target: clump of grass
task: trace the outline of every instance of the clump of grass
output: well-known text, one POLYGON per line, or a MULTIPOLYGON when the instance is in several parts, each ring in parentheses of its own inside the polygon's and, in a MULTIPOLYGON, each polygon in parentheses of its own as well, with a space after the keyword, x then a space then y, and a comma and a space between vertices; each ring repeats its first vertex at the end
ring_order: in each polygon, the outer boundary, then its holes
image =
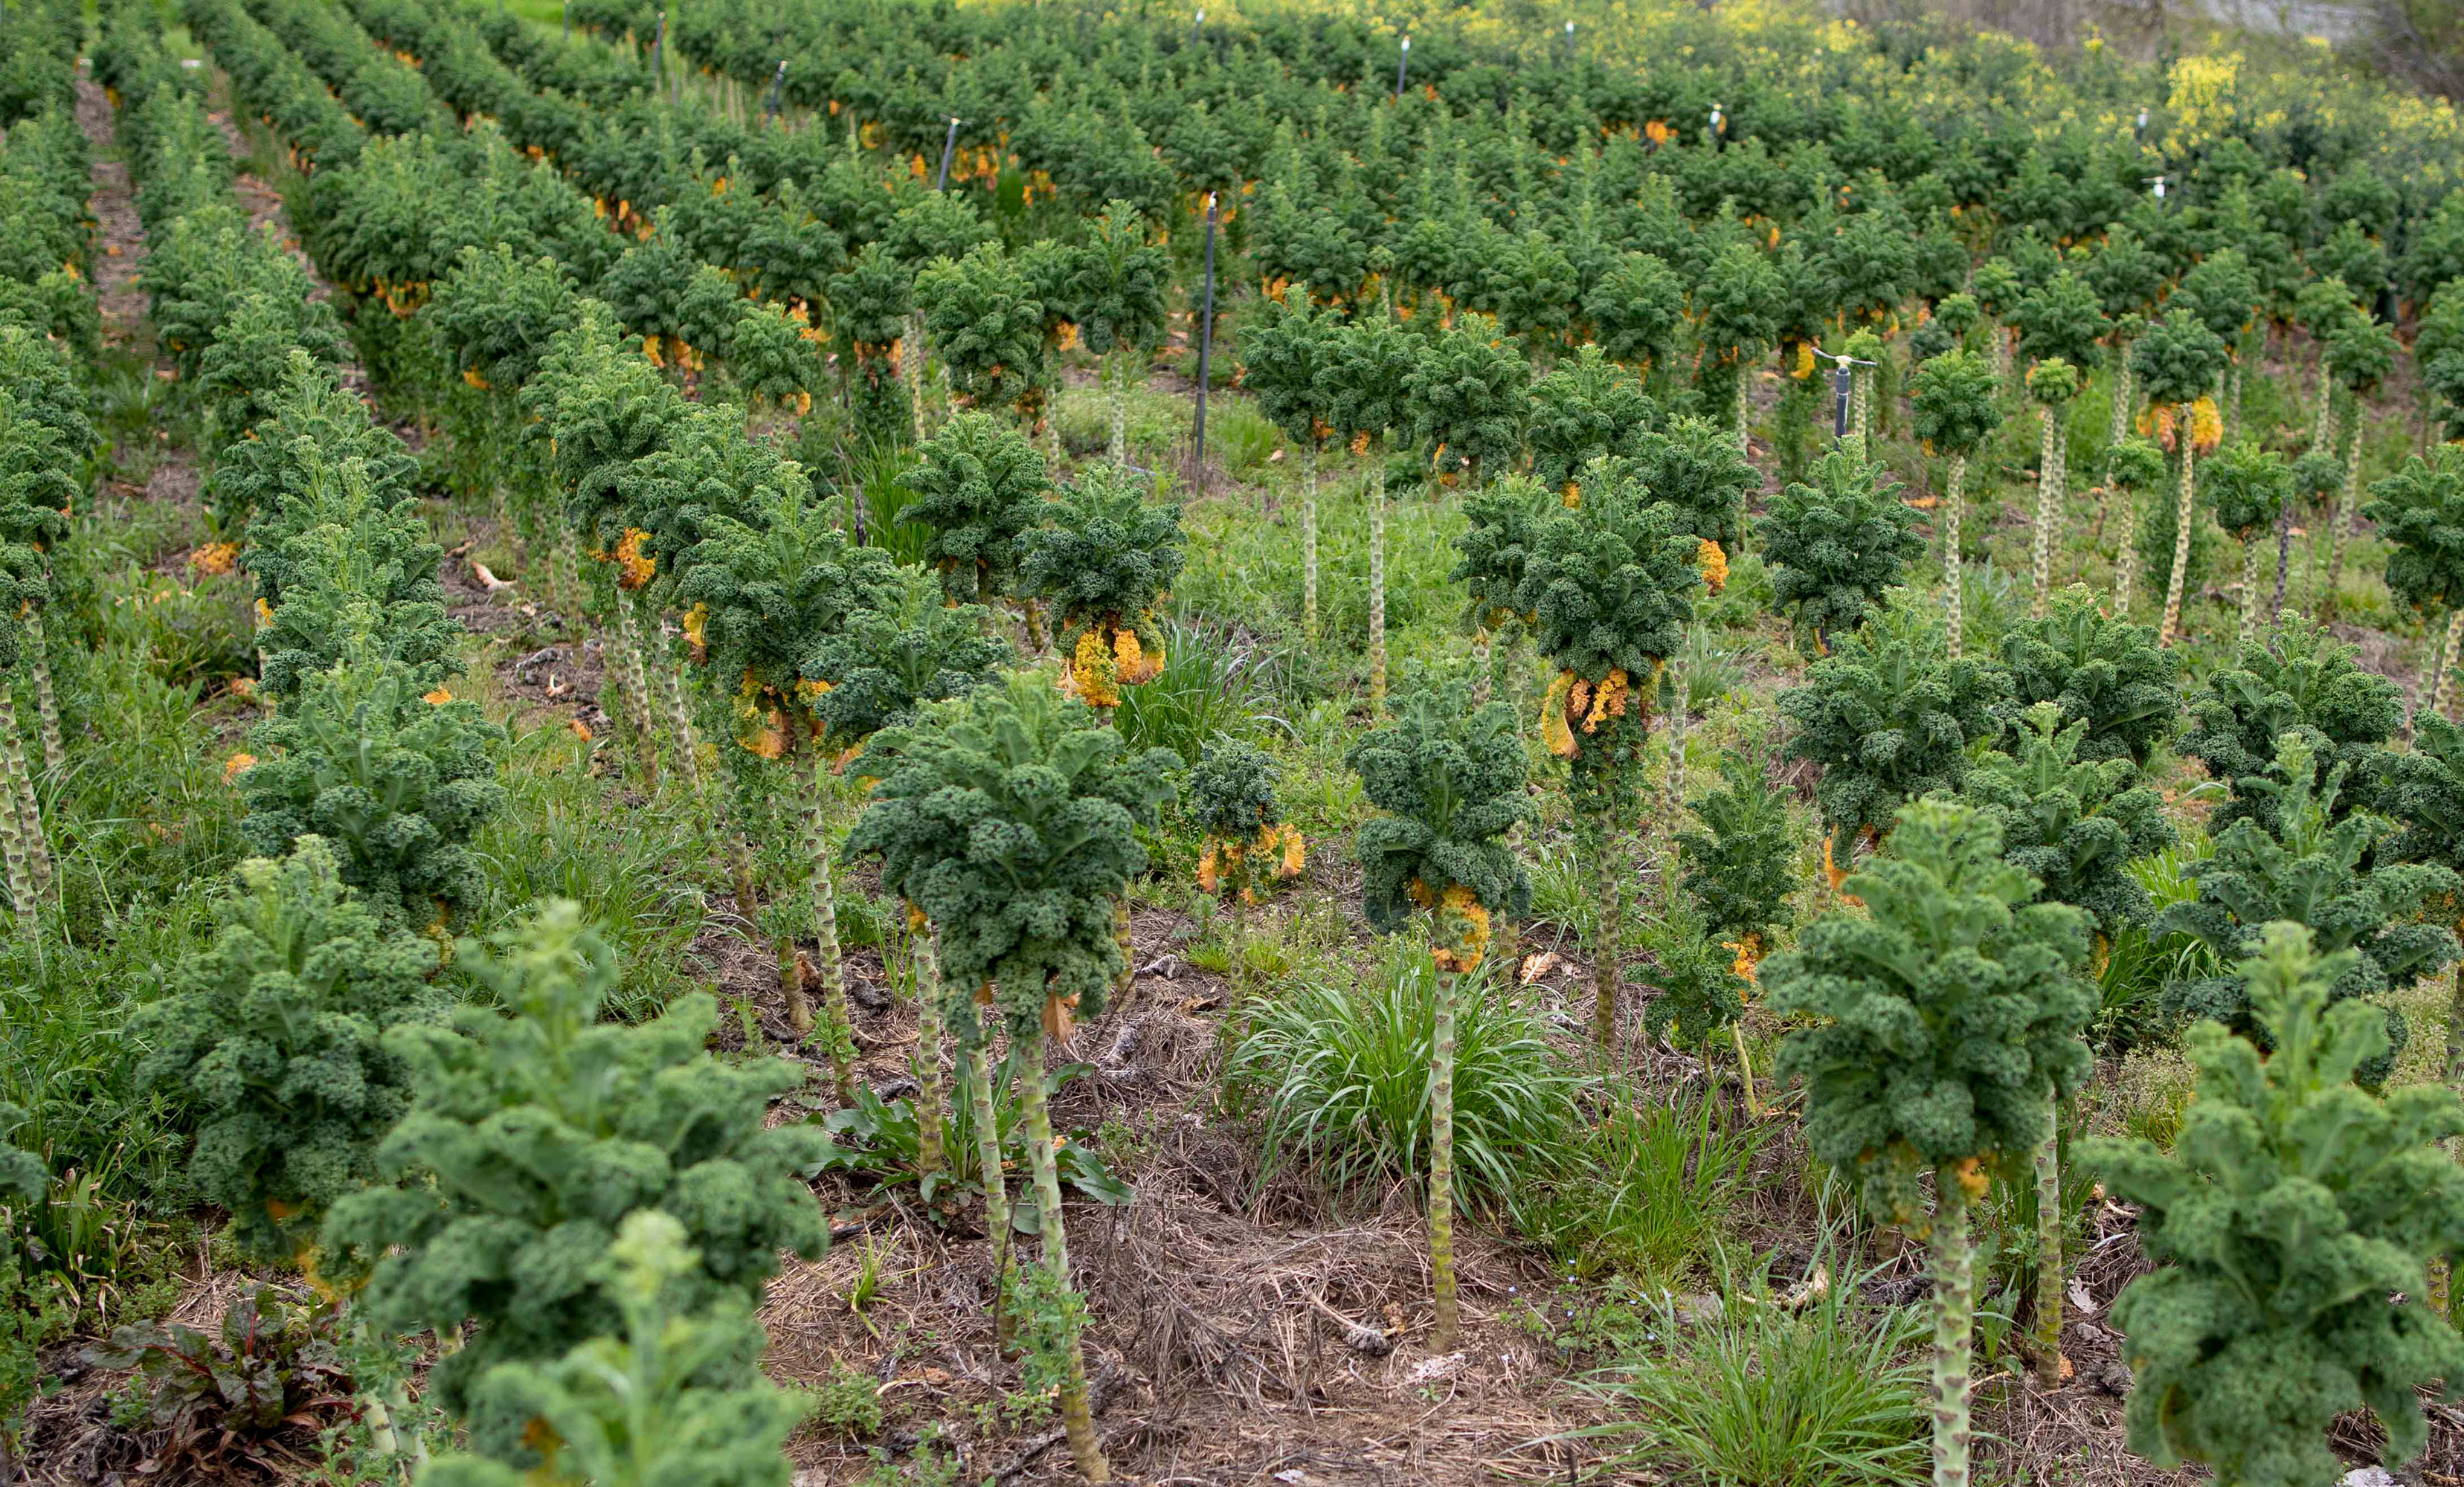
MULTIPOLYGON (((1363 986, 1312 978, 1267 990, 1246 1003, 1227 1066, 1227 1085, 1237 1104, 1256 1111, 1263 1127, 1262 1179, 1291 1164, 1307 1166, 1336 1190, 1421 1178, 1428 1156, 1430 1063, 1439 981, 1426 947, 1398 940, 1363 986)), ((1535 1155, 1563 1148, 1575 1118, 1574 1097, 1582 1082, 1545 1040, 1545 1015, 1529 996, 1486 971, 1461 977, 1454 1088, 1456 1181, 1459 1202, 1496 1207, 1530 1170, 1535 1155)))
POLYGON ((1516 1226, 1559 1256, 1578 1278, 1613 1271, 1660 1284, 1672 1283, 1716 1252, 1719 1239, 1769 1138, 1767 1126, 1725 1123, 1707 1098, 1678 1102, 1634 1101, 1631 1091, 1613 1089, 1614 1102, 1598 1121, 1583 1126, 1547 1170, 1529 1173, 1518 1187, 1512 1208, 1516 1226))
POLYGON ((1963 640, 1969 653, 1989 656, 1997 653, 2002 635, 2024 617, 2029 595, 2020 574, 2001 568, 1989 557, 1967 563, 1962 573, 1963 640))
POLYGON ((1280 437, 1276 426, 1244 399, 1209 400, 1207 439, 1210 449, 1217 453, 1224 470, 1237 476, 1254 478, 1266 469, 1280 437))
MULTIPOLYGON (((2161 992, 2169 981, 2197 979, 2217 974, 2222 967, 2213 951, 2189 934, 2151 935, 2142 925, 2123 925, 2105 943, 2097 972, 2100 1004, 2094 1026, 2096 1041, 2109 1048, 2129 1050, 2163 1034, 2166 1024, 2160 1010, 2161 992)), ((2189 865, 2212 850, 2211 842, 2201 839, 2178 844, 2130 864, 2127 870, 2150 893, 2155 912, 2196 896, 2196 883, 2189 874, 2189 865)))
POLYGON ((1849 1487, 1925 1480, 1927 1475, 1925 1366, 1918 1346, 1929 1328, 1917 1307, 1862 1310, 1853 1279, 1841 1276, 1798 1310, 1731 1289, 1715 1315, 1681 1316, 1676 1302, 1664 1298, 1658 1303, 1656 1334, 1668 1340, 1665 1352, 1607 1370, 1591 1382, 1626 1418, 1584 1433, 1630 1443, 1611 1465, 1673 1469, 1684 1479, 1724 1487, 1849 1487))
POLYGON ((1246 733, 1259 722, 1276 723, 1289 732, 1289 725, 1268 713, 1282 670, 1282 656, 1260 643, 1214 626, 1171 620, 1165 626, 1165 658, 1162 672, 1142 686, 1123 689, 1114 722, 1134 748, 1172 748, 1187 764, 1196 765, 1206 743, 1222 735, 1246 733))
POLYGON ((865 543, 888 551, 903 564, 924 564, 932 534, 925 527, 903 520, 903 513, 915 497, 901 478, 917 462, 913 451, 897 446, 869 442, 845 453, 840 477, 842 494, 851 494, 863 513, 865 543))
POLYGON ((1545 925, 1588 944, 1595 934, 1598 917, 1597 866, 1585 859, 1580 846, 1567 836, 1556 835, 1535 839, 1528 855, 1528 867, 1533 886, 1531 924, 1526 927, 1527 936, 1545 925))
POLYGON ((1688 712, 1705 715, 1713 705, 1744 686, 1745 670, 1739 659, 1739 648, 1717 641, 1707 626, 1698 623, 1688 627, 1678 659, 1688 712))

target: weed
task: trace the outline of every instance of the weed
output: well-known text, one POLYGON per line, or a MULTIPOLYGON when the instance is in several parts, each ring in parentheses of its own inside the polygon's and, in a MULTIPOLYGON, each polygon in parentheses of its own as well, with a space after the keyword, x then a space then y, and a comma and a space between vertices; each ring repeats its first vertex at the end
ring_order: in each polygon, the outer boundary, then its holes
POLYGON ((1988 656, 1998 653, 2002 634, 2025 617, 2028 591, 2019 574, 1997 566, 1990 558, 1964 565, 1962 574, 1963 639, 1968 653, 1988 656))
POLYGON ((1258 412, 1253 403, 1243 399, 1209 400, 1207 435, 1210 447, 1218 450, 1224 470, 1236 475, 1255 479, 1265 470, 1281 436, 1272 422, 1258 412))
MULTIPOLYGON (((1227 1061, 1226 1082, 1236 1101, 1257 1110, 1264 1126, 1262 1182, 1288 1162, 1303 1161, 1337 1191, 1374 1181, 1417 1180, 1425 1170, 1428 1136, 1428 1087, 1438 979, 1427 948, 1400 938, 1388 949, 1369 986, 1357 988, 1310 979, 1262 994, 1243 1006, 1242 1031, 1227 1061)), ((1466 1204, 1501 1203, 1540 1155, 1562 1147, 1574 1117, 1573 1097, 1581 1082, 1544 1039, 1544 1015, 1533 999, 1485 973, 1462 976, 1454 1088, 1457 1190, 1466 1204)))
POLYGON ((828 1378, 807 1390, 813 1402, 813 1417, 828 1428, 852 1438, 878 1434, 884 1422, 879 1385, 868 1372, 847 1360, 835 1361, 828 1378))
POLYGON ((878 1296, 888 1253, 887 1247, 869 1235, 861 1254, 857 1275, 850 1285, 847 1297, 849 1311, 860 1314, 866 1311, 878 1296))
POLYGON ((1776 595, 1768 568, 1759 553, 1730 554, 1727 578, 1720 594, 1698 599, 1696 608, 1697 623, 1715 631, 1753 630, 1776 606, 1776 595))
POLYGON ((1745 673, 1738 647, 1719 644, 1708 627, 1698 623, 1688 628, 1677 659, 1689 713, 1706 714, 1715 703, 1734 693, 1744 685, 1745 673))
POLYGON ((888 551, 903 564, 917 565, 924 563, 932 534, 925 527, 904 521, 902 514, 915 496, 901 477, 917 461, 914 452, 902 446, 869 443, 847 450, 843 458, 842 488, 862 510, 864 541, 888 551))
POLYGON ((956 1454, 944 1454, 939 1426, 926 1426, 906 1464, 902 1467, 893 1462, 888 1451, 874 1447, 868 1453, 873 1464, 861 1487, 958 1487, 963 1466, 956 1454))
POLYGON ((1567 1357, 1606 1353, 1632 1357, 1659 1341, 1660 1312, 1650 1297, 1632 1280, 1617 1277, 1596 1291, 1579 1285, 1572 1269, 1544 1301, 1528 1301, 1514 1318, 1535 1341, 1551 1345, 1567 1357))
POLYGON ((1586 943, 1592 942, 1597 922, 1599 897, 1596 865, 1586 861, 1580 844, 1568 836, 1547 836, 1532 843, 1528 862, 1533 890, 1530 929, 1546 923, 1586 943))
POLYGON ((235 1474, 243 1461, 271 1474, 291 1454, 279 1445, 285 1436, 316 1431, 348 1405, 353 1386, 335 1343, 333 1312, 324 1306, 299 1303, 270 1286, 256 1286, 233 1300, 216 1335, 183 1326, 133 1325, 118 1328, 109 1345, 87 1349, 86 1360, 94 1366, 139 1370, 132 1390, 143 1394, 142 1404, 126 1401, 126 1411, 142 1425, 167 1432, 167 1439, 150 1454, 157 1466, 180 1476, 235 1474))
POLYGON ((1769 1127, 1724 1122, 1706 1097, 1671 1104, 1634 1100, 1632 1092, 1611 1085, 1609 1108, 1597 1122, 1581 1127, 1546 1172, 1529 1173, 1517 1185, 1510 1204, 1518 1229, 1555 1252, 1579 1279, 1614 1270, 1653 1284, 1669 1284, 1717 1250, 1723 1229, 1769 1138, 1769 1127))
MULTIPOLYGON (((919 1129, 913 1102, 905 1097, 884 1102, 867 1084, 857 1084, 855 1106, 811 1117, 829 1136, 831 1148, 805 1175, 833 1170, 862 1174, 886 1184, 918 1181, 919 1129)), ((933 1201, 941 1181, 971 1189, 980 1183, 971 1075, 961 1063, 944 1106, 943 1148, 949 1167, 936 1183, 924 1185, 924 1197, 933 1201)), ((1133 1190, 1113 1174, 1097 1152, 1074 1134, 1063 1136, 1056 1159, 1063 1185, 1083 1196, 1116 1205, 1130 1202, 1133 1190)), ((1005 1058, 993 1073, 995 1115, 1004 1168, 1025 1168, 1025 1138, 1013 1090, 1013 1062, 1005 1058)), ((1034 1234, 1039 1220, 1032 1189, 1011 1192, 1013 1221, 1020 1233, 1034 1234)), ((1066 1063, 1046 1070, 1048 1097, 1093 1067, 1084 1063, 1066 1063)))
MULTIPOLYGON (((2167 1025, 2159 1005, 2164 987, 2171 982, 2202 979, 2221 973, 2222 964, 2211 949, 2187 933, 2153 935, 2142 925, 2123 925, 2107 940, 2097 972, 2100 1003, 2093 1033, 2099 1044, 2121 1051, 2139 1046, 2162 1033, 2167 1025)), ((2196 897, 2196 885, 2187 868, 2212 851, 2211 842, 2201 837, 2129 864, 2129 874, 2150 892, 2155 911, 2196 897)))
POLYGON ((1085 1301, 1045 1264, 1038 1262, 1018 1265, 1003 1284, 1006 1295, 1003 1315, 1017 1319, 1014 1337, 1021 1353, 1017 1387, 1001 1400, 1001 1412, 1013 1429, 1039 1422, 1048 1415, 1065 1384, 1069 1361, 1077 1355, 1077 1341, 1088 1322, 1085 1301))
POLYGON ((1218 737, 1250 735, 1261 722, 1274 723, 1289 733, 1290 725, 1263 711, 1272 702, 1282 667, 1280 654, 1254 641, 1201 623, 1174 621, 1166 623, 1164 664, 1161 672, 1144 685, 1124 689, 1114 721, 1134 748, 1169 747, 1195 766, 1206 743, 1218 737))
POLYGON ((1857 1308, 1857 1285, 1846 1276, 1795 1311, 1770 1297, 1730 1291, 1715 1315, 1683 1318, 1673 1300, 1657 1304, 1658 1332, 1671 1340, 1665 1356, 1637 1360, 1600 1375, 1592 1385, 1628 1418, 1583 1433, 1634 1443, 1612 1459, 1617 1466, 1672 1466, 1687 1478, 1725 1487, 1850 1487, 1921 1480, 1927 1471, 1925 1364, 1915 1350, 1929 1325, 1916 1308, 1889 1308, 1869 1316, 1857 1308))

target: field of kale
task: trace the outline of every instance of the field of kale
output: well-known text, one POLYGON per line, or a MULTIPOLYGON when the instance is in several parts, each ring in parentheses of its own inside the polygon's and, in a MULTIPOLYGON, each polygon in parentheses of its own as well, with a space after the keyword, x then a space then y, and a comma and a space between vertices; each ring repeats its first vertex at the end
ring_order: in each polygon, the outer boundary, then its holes
POLYGON ((0 1483, 678 1487, 1579 1483, 1782 1487, 2159 1484, 2464 1481, 2464 119, 2329 48, 2199 28, 2053 51, 1937 22, 1849 23, 1789 0, 1409 8, 1290 0, 1185 11, 1044 0, 7 0, 0 27, 0 1483))

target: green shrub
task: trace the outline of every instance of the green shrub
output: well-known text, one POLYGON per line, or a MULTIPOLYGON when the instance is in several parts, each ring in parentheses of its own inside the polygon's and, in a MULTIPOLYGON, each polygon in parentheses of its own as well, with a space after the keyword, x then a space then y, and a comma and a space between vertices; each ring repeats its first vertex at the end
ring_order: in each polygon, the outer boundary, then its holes
POLYGON ((924 529, 923 559, 938 569, 953 599, 984 602, 1016 590, 1025 536, 1044 520, 1050 486, 1043 457, 1024 436, 987 412, 961 412, 917 448, 915 462, 901 473, 898 484, 911 494, 897 514, 901 523, 924 529))
POLYGON ((2006 860, 2040 881, 2042 899, 2079 907, 2091 915, 2100 933, 2109 936, 2125 924, 2144 923, 2153 911, 2150 896, 2127 865, 2172 845, 2177 838, 2155 790, 2138 782, 2138 770, 2125 759, 2086 760, 2079 757, 2089 726, 2082 720, 2066 725, 2057 704, 2039 702, 2018 717, 2013 753, 1988 752, 1978 758, 1960 787, 1962 796, 1992 816, 1999 824, 2006 860))
POLYGON ((286 498, 279 512, 251 522, 251 562, 262 579, 279 573, 278 600, 257 631, 263 689, 270 697, 289 702, 319 674, 363 651, 402 672, 408 687, 422 692, 435 689, 458 668, 456 654, 465 631, 448 613, 436 576, 441 555, 412 502, 402 492, 380 489, 369 467, 354 457, 317 474, 308 492, 286 498))
MULTIPOLYGON (((1073 1005, 1082 1018, 1096 1016, 1127 955, 1115 937, 1113 902, 1148 865, 1135 828, 1154 825, 1179 760, 1162 749, 1134 753, 1084 704, 1060 695, 1047 677, 1022 672, 875 735, 852 768, 881 780, 846 845, 847 856, 879 855, 885 890, 906 895, 938 929, 938 953, 945 985, 968 990, 996 981, 1001 1020, 1018 1037, 1043 1028, 1048 1001, 1073 1005)), ((951 996, 963 1037, 976 1034, 976 1003, 971 995, 951 996)))
POLYGON ((249 811, 242 831, 259 855, 282 857, 301 836, 318 835, 333 845, 342 881, 360 890, 387 920, 429 927, 480 901, 487 882, 469 838, 506 799, 490 753, 502 735, 471 701, 425 699, 419 678, 400 663, 360 656, 304 677, 291 707, 252 730, 249 740, 257 759, 237 777, 249 811))
POLYGON ((846 743, 860 740, 894 723, 912 720, 924 705, 964 694, 995 681, 995 667, 1012 657, 1008 641, 982 633, 990 615, 973 603, 949 603, 929 574, 902 567, 891 571, 886 592, 874 595, 875 604, 850 613, 842 628, 814 644, 802 667, 806 679, 829 684, 809 705, 828 738, 846 743))
POLYGON ((2067 719, 2087 724, 2078 757, 2091 761, 2126 756, 2143 767, 2178 724, 2181 652, 2156 646, 2153 629, 2104 615, 2095 595, 2080 584, 2055 593, 2045 615, 2016 624, 2003 636, 1998 652, 2012 678, 2014 706, 2057 703, 2067 719))
POLYGON ((2353 974, 2352 952, 2317 954, 2300 926, 2269 924, 2237 967, 2255 1023, 2276 1048, 2271 1057, 2214 1022, 2201 1022, 2186 1039, 2200 1083, 2169 1155, 2145 1141, 2096 1141, 2086 1152, 2119 1198, 2140 1205, 2139 1242, 2161 1268, 2134 1280, 2112 1308, 2136 1379, 2126 1407, 2131 1449, 2162 1468, 2203 1461, 2223 1480, 2259 1487, 2301 1487, 2337 1478, 2346 1469, 2326 1440, 2337 1415, 2367 1407, 2387 1432, 2391 1463, 2415 1455, 2428 1439, 2415 1386, 2464 1375, 2464 1339, 2429 1306, 2428 1260, 2464 1247, 2464 1177, 2436 1144, 2464 1130, 2455 1095, 2436 1086, 2409 1086, 2377 1099, 2352 1084, 2356 1072, 2389 1053, 2383 1022, 2370 1006, 2335 997, 2332 985, 2353 974))
POLYGON ((421 1487, 599 1487, 619 1483, 671 1484, 675 1487, 785 1487, 793 1472, 782 1447, 808 1407, 763 1379, 756 1367, 765 1340, 744 1295, 710 1296, 684 1223, 655 1209, 631 1213, 587 1279, 612 1296, 616 1324, 550 1361, 496 1364, 474 1387, 490 1416, 524 1422, 526 1450, 539 1464, 525 1472, 516 1462, 461 1456, 442 1457, 419 1476, 421 1487))
POLYGON ((1997 737, 2004 727, 1996 710, 2009 691, 2008 676, 1990 663, 1947 657, 1942 628, 1907 605, 1847 636, 1807 673, 1805 685, 1779 693, 1778 711, 1797 726, 1787 746, 1792 755, 1822 766, 1815 798, 1832 841, 1835 871, 1845 868, 1849 840, 1861 831, 1880 837, 1903 803, 1933 791, 1956 788, 1970 767, 1970 747, 1997 737))
POLYGON ((1938 798, 1901 809, 1888 850, 1845 885, 1869 909, 1864 917, 1837 911, 1809 927, 1795 950, 1766 962, 1763 980, 1772 1012, 1813 1018, 1783 1041, 1776 1072, 1807 1083, 1807 1144, 1819 1159, 1858 1175, 1869 1209, 1929 1235, 1937 1324, 1933 1359, 1935 1472, 1939 1481, 1964 1480, 1969 1453, 1969 1383, 1975 1279, 1969 1214, 1991 1188, 1990 1169, 2038 1148, 2051 1132, 2056 1104, 2084 1082, 2091 1061, 2079 1036, 2094 1008, 2078 972, 2085 960, 2088 915, 2067 905, 2036 902, 2038 884, 2002 859, 2003 840, 1991 816, 1938 798), (1927 1214, 1919 1177, 1930 1170, 1934 1203, 1927 1214))
POLYGON ((342 884, 332 849, 319 837, 305 835, 283 860, 251 859, 239 864, 231 892, 217 903, 214 944, 176 968, 173 995, 144 1006, 130 1022, 129 1036, 148 1047, 136 1078, 201 1119, 190 1174, 199 1194, 230 1211, 242 1246, 261 1258, 285 1258, 310 1236, 331 1203, 371 1178, 376 1146, 409 1105, 409 1068, 380 1042, 387 1027, 433 1013, 437 999, 427 980, 437 961, 435 945, 403 929, 386 929, 357 892, 342 884))
POLYGON ((597 1025, 596 1017, 621 974, 613 955, 567 902, 553 902, 485 946, 464 940, 456 961, 490 992, 494 1004, 461 1009, 450 1028, 411 1024, 393 1031, 386 1043, 413 1068, 416 1103, 377 1153, 385 1181, 337 1202, 323 1233, 335 1275, 366 1280, 358 1303, 372 1326, 401 1331, 479 1324, 470 1342, 439 1362, 428 1386, 449 1411, 473 1413, 473 1440, 484 1454, 517 1461, 523 1415, 481 1410, 498 1390, 481 1381, 497 1363, 544 1364, 580 1339, 617 1334, 629 1321, 630 1303, 602 1281, 628 1218, 653 1207, 674 1216, 694 1257, 674 1277, 675 1305, 696 1310, 730 1297, 757 1301, 782 1250, 817 1254, 826 1239, 816 1202, 795 1174, 818 1161, 825 1143, 808 1126, 764 1127, 768 1100, 802 1083, 803 1071, 776 1060, 734 1067, 715 1062, 705 1047, 718 1012, 708 993, 689 994, 650 1023, 597 1025))
POLYGON ((822 1425, 853 1438, 878 1434, 884 1422, 879 1383, 855 1364, 842 1360, 835 1362, 827 1378, 808 1391, 812 1413, 822 1425))
POLYGON ((1020 579, 1026 590, 1051 601, 1059 618, 1058 644, 1079 694, 1095 707, 1116 704, 1122 689, 1150 682, 1163 662, 1163 639, 1153 614, 1186 562, 1185 540, 1177 507, 1152 500, 1153 483, 1121 466, 1105 464, 1089 470, 1045 508, 1046 524, 1026 534, 1020 579))
MULTIPOLYGON (((2178 1015, 2219 1021, 2239 1036, 2264 1038, 2250 1020, 2249 986, 2239 968, 2257 951, 2271 922, 2294 921, 2311 931, 2321 953, 2339 955, 2330 991, 2335 1001, 2368 997, 2431 976, 2458 956, 2454 932, 2422 917, 2432 906, 2452 904, 2464 881, 2438 863, 2383 861, 2376 853, 2391 827, 2383 818, 2357 812, 2338 819, 2337 803, 2349 768, 2340 763, 2316 784, 2317 734, 2295 729, 2278 737, 2274 764, 2266 775, 2235 781, 2238 795, 2265 801, 2273 831, 2254 815, 2235 820, 2217 837, 2215 854, 2191 865, 2199 896, 2165 910, 2155 929, 2191 934, 2214 951, 2223 973, 2167 987, 2167 1009, 2178 1015)), ((2388 1058, 2364 1067, 2366 1080, 2382 1080, 2409 1038, 2402 1013, 2387 1007, 2383 1012, 2388 1058)))
POLYGON ((1763 556, 1771 571, 1775 605, 1790 614, 1803 646, 1816 651, 1827 647, 1833 638, 1857 626, 1880 606, 1885 590, 1900 581, 1904 567, 1925 549, 1915 530, 1920 516, 1900 499, 1900 487, 1851 447, 1833 450, 1815 467, 1814 482, 1790 484, 1754 523, 1763 556))

